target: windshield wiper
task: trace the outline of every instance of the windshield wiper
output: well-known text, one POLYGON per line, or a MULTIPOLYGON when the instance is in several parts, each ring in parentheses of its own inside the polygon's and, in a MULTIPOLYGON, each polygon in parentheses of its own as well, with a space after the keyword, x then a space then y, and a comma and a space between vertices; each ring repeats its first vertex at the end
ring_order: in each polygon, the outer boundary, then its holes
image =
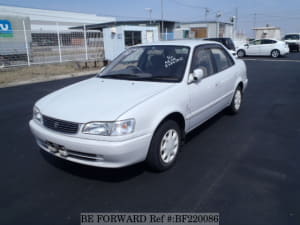
POLYGON ((106 79, 104 78, 117 79, 132 80, 138 79, 141 78, 137 75, 131 74, 107 74, 109 75, 98 76, 101 78, 106 79))
POLYGON ((117 79, 134 80, 142 80, 151 78, 152 76, 151 74, 145 73, 130 74, 124 73, 117 73, 115 74, 109 74, 101 76, 98 77, 102 78, 106 78, 117 79))
POLYGON ((175 82, 180 80, 176 77, 166 76, 154 76, 150 78, 152 79, 150 80, 163 81, 167 81, 165 82, 171 81, 175 81, 175 82))

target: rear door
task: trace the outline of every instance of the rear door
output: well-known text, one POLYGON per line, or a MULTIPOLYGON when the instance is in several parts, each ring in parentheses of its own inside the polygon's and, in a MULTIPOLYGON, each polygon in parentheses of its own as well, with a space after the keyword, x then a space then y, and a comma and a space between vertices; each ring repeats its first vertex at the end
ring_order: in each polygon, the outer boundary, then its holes
POLYGON ((212 56, 213 56, 214 64, 216 68, 216 72, 215 77, 217 78, 216 85, 216 89, 215 89, 217 97, 216 101, 216 105, 217 111, 220 111, 227 106, 231 102, 231 98, 234 90, 235 80, 238 74, 235 68, 235 63, 231 56, 223 47, 219 46, 216 46, 211 48, 212 56))
POLYGON ((214 67, 212 55, 209 46, 211 45, 202 45, 195 48, 193 54, 192 63, 190 69, 190 73, 193 73, 194 70, 200 68, 204 71, 204 76, 202 80, 188 84, 189 96, 190 96, 189 103, 190 114, 188 117, 190 123, 190 130, 196 127, 206 120, 217 111, 215 103, 214 103, 218 97, 216 90, 218 79, 215 75, 216 72, 214 67))
POLYGON ((204 45, 197 47, 194 51, 190 73, 191 73, 196 69, 201 68, 204 72, 204 78, 198 82, 189 84, 190 104, 191 115, 189 116, 191 129, 199 125, 220 111, 228 105, 228 100, 231 96, 234 83, 233 81, 235 74, 232 68, 234 64, 233 60, 225 49, 219 45, 213 45, 204 45))
POLYGON ((261 55, 270 55, 272 50, 274 49, 277 42, 275 40, 265 39, 263 40, 261 40, 260 51, 261 51, 261 55))

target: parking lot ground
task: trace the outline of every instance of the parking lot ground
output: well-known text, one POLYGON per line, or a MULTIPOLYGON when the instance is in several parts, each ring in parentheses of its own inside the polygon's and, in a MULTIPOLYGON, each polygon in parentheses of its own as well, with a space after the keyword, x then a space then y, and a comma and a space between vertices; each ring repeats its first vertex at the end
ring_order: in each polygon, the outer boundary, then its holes
POLYGON ((1 177, 1 209, 0 224, 79 224, 79 214, 83 212, 220 212, 220 224, 236 225, 241 224, 258 225, 262 224, 295 225, 300 224, 300 118, 300 64, 296 62, 285 62, 247 61, 249 84, 240 113, 234 117, 221 113, 188 135, 186 143, 175 166, 164 173, 154 173, 149 171, 141 164, 121 169, 103 169, 77 165, 54 157, 46 153, 39 151, 29 130, 28 123, 31 117, 34 102, 41 97, 55 90, 85 78, 75 78, 29 85, 0 89, 0 97, 1 177))

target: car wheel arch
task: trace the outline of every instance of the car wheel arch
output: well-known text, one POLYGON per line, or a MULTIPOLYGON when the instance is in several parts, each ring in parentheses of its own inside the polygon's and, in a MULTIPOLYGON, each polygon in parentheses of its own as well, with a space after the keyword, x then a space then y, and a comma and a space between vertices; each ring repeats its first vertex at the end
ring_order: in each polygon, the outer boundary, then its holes
POLYGON ((278 51, 279 53, 279 57, 281 54, 281 53, 279 49, 275 48, 270 51, 270 54, 271 56, 273 51, 278 51))
POLYGON ((185 135, 186 122, 184 117, 183 114, 177 111, 175 112, 170 113, 163 117, 157 125, 153 133, 153 135, 162 124, 166 121, 171 120, 176 122, 180 128, 180 129, 182 133, 182 138, 184 141, 185 135))
POLYGON ((244 85, 242 81, 239 81, 237 85, 236 84, 236 88, 241 88, 242 93, 244 89, 244 85))

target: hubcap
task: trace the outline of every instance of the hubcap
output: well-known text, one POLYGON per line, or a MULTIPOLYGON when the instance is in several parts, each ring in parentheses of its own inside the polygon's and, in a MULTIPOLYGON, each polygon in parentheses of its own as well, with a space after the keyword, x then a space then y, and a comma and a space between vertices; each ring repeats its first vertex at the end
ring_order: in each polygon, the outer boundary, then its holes
POLYGON ((239 90, 237 90, 235 94, 234 100, 234 104, 235 110, 239 110, 241 103, 242 98, 241 91, 239 90))
POLYGON ((245 54, 241 51, 239 51, 238 54, 239 57, 243 57, 244 55, 245 54))
POLYGON ((272 55, 274 56, 272 57, 277 57, 279 55, 278 51, 273 51, 272 55))
POLYGON ((167 164, 173 161, 174 160, 178 150, 179 146, 179 136, 176 130, 172 129, 169 129, 165 134, 162 139, 160 147, 160 155, 163 162, 167 164))

